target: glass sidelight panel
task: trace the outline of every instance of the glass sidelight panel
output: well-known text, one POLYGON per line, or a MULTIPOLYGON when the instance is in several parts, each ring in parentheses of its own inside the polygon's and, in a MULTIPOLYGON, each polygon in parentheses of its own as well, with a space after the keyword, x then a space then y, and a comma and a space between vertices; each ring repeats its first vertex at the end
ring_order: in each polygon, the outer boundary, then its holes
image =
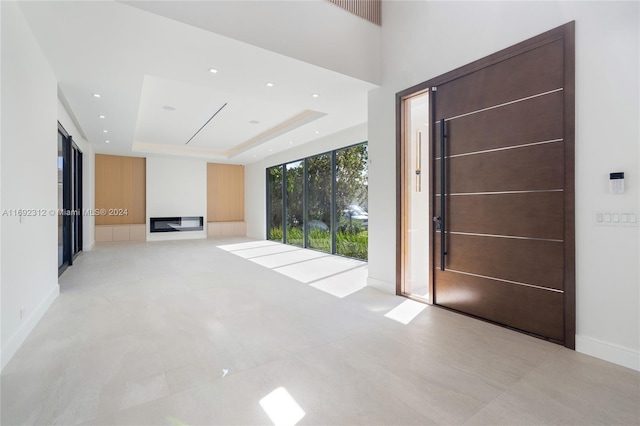
POLYGON ((304 246, 303 217, 303 200, 304 178, 304 161, 297 161, 285 164, 286 172, 286 232, 285 241, 286 243, 302 247, 304 246))
POLYGON ((331 196, 332 182, 331 153, 328 153, 312 157, 307 160, 308 174, 308 203, 307 207, 308 247, 311 248, 331 253, 331 196))
POLYGON ((360 144, 336 151, 336 191, 335 195, 336 203, 336 253, 346 256, 364 260, 368 260, 368 144, 360 144))
POLYGON ((283 214, 283 200, 282 196, 283 186, 283 166, 275 166, 267 169, 267 219, 268 239, 283 242, 282 224, 283 214))
POLYGON ((406 207, 405 211, 404 234, 404 284, 403 293, 422 298, 429 299, 429 293, 430 231, 432 226, 429 205, 429 92, 405 99, 405 131, 404 135, 405 169, 404 202, 406 207))

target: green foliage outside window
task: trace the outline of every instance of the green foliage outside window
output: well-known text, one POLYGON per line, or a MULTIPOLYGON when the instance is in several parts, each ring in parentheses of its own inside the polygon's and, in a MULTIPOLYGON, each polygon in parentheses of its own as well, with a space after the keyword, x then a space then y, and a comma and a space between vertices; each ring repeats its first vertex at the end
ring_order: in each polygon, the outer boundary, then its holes
POLYGON ((286 243, 304 247, 304 227, 307 226, 307 247, 331 253, 331 234, 335 231, 336 239, 335 253, 364 260, 368 260, 368 172, 367 168, 368 152, 366 143, 336 151, 335 192, 335 206, 332 207, 332 187, 331 153, 321 154, 306 159, 307 179, 305 183, 305 160, 292 162, 285 165, 269 168, 267 186, 269 198, 268 215, 268 239, 278 241, 283 241, 282 194, 282 185, 285 180, 283 175, 286 170, 286 243), (334 208, 336 230, 331 229, 331 208, 334 208), (306 217, 304 210, 304 200, 305 184, 307 194, 306 217), (308 222, 304 224, 305 216, 308 222))

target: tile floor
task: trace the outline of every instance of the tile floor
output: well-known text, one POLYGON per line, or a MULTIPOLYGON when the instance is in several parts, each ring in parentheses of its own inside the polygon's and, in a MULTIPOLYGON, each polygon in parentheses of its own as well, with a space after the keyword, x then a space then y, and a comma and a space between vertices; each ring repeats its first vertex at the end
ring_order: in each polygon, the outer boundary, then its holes
POLYGON ((308 424, 324 425, 531 424, 640 424, 640 373, 633 371, 512 331, 365 287, 366 263, 263 241, 231 239, 148 243, 103 244, 84 254, 60 278, 61 294, 1 374, 1 424, 109 425, 308 424))

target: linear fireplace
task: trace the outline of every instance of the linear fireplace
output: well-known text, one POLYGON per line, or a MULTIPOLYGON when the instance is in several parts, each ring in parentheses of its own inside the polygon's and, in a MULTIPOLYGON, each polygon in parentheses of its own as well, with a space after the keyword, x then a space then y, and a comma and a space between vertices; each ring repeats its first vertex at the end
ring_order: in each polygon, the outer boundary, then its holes
POLYGON ((150 233, 163 232, 171 232, 194 231, 199 231, 203 230, 203 216, 196 217, 192 216, 186 217, 164 217, 150 218, 150 233))

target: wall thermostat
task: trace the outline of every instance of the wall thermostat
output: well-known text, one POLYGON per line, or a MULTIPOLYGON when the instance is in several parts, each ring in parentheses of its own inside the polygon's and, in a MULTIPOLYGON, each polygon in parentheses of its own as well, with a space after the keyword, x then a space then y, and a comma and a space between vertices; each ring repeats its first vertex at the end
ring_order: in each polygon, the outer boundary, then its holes
POLYGON ((610 193, 615 194, 620 194, 624 192, 624 172, 616 172, 614 173, 610 173, 610 193))

